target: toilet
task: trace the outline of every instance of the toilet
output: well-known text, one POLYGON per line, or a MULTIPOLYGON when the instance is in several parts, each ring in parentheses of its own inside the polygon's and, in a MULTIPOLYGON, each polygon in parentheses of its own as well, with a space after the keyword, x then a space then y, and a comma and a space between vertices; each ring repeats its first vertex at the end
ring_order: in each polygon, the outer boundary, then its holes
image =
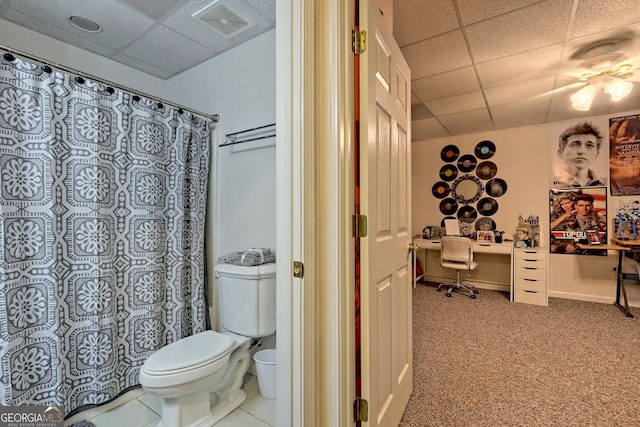
POLYGON ((215 269, 218 279, 222 332, 206 331, 176 341, 158 350, 147 359, 140 370, 139 382, 147 393, 161 397, 163 401, 161 418, 156 427, 199 427, 212 426, 240 405, 246 399, 246 393, 241 387, 250 362, 249 347, 252 339, 268 336, 276 332, 276 271, 275 262, 256 266, 240 266, 229 264, 219 264, 215 269))

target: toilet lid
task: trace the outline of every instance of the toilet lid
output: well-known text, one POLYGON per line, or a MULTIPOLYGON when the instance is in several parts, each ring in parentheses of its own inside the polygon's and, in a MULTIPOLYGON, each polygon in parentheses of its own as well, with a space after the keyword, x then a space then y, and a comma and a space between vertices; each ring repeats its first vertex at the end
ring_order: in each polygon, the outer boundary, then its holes
POLYGON ((213 331, 205 331, 176 341, 158 350, 147 359, 144 365, 145 371, 149 374, 160 374, 193 369, 203 365, 209 364, 227 355, 233 349, 234 343, 234 339, 213 331))

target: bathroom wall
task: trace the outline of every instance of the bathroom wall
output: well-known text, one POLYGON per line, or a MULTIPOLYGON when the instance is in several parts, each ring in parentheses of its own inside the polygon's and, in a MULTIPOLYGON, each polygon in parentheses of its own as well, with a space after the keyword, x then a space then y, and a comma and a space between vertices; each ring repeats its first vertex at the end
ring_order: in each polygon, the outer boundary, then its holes
MULTIPOLYGON (((504 230, 512 236, 515 231, 519 215, 539 214, 542 245, 548 249, 549 211, 549 177, 551 144, 557 144, 557 139, 552 141, 550 128, 554 124, 545 124, 422 141, 414 141, 412 149, 412 226, 414 235, 420 234, 424 225, 438 225, 443 216, 439 209, 439 200, 431 194, 433 184, 439 180, 439 169, 444 164, 440 156, 441 149, 448 144, 458 145, 461 154, 472 153, 476 144, 483 140, 492 140, 496 146, 496 153, 491 159, 497 166, 497 177, 505 180, 508 186, 505 195, 497 199, 499 206, 498 211, 492 216, 499 230, 504 230)), ((611 303, 615 300, 616 284, 616 273, 612 270, 617 264, 617 254, 610 250, 608 256, 581 256, 562 254, 548 254, 549 296, 606 303, 611 303)), ((627 286, 631 305, 640 306, 640 284, 627 286)), ((608 190, 608 218, 612 219, 620 198, 611 196, 608 190)), ((619 114, 577 118, 569 124, 579 121, 623 116, 627 114, 637 114, 638 110, 619 114)), ((605 142, 600 155, 608 156, 608 143, 605 142)), ((606 139, 607 130, 601 129, 606 139)))

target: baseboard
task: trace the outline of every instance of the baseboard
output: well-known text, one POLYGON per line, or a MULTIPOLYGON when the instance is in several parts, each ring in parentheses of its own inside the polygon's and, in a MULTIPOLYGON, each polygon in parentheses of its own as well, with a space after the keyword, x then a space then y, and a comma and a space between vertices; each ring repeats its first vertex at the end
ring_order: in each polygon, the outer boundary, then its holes
POLYGON ((594 295, 581 294, 561 292, 548 291, 548 297, 559 298, 582 301, 609 304, 613 304, 615 300, 614 298, 600 296, 594 295))
MULTIPOLYGON (((489 281, 480 281, 461 277, 461 281, 464 283, 470 284, 480 289, 496 290, 497 291, 510 292, 510 285, 504 283, 489 281)), ((427 282, 440 283, 452 283, 457 279, 454 277, 445 277, 427 276, 423 276, 423 280, 427 282)))

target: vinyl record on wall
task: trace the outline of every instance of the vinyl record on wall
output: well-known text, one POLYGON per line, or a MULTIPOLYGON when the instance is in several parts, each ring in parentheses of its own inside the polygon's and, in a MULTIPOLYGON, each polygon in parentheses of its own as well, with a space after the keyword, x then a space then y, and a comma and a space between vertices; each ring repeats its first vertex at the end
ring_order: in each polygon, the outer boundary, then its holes
POLYGON ((492 178, 496 175, 497 171, 497 167, 494 162, 488 161, 483 161, 477 166, 476 171, 476 175, 480 178, 484 180, 488 180, 492 178))
POLYGON ((496 213, 498 209, 498 205, 497 200, 487 197, 480 199, 477 203, 477 208, 479 213, 484 216, 490 216, 496 213))
POLYGON ((491 157, 495 154, 496 148, 495 144, 491 141, 485 140, 478 143, 475 148, 474 152, 477 158, 482 159, 487 159, 491 157))
POLYGON ((444 198, 449 194, 451 190, 449 186, 446 182, 441 181, 435 183, 432 188, 432 194, 437 198, 444 198))
POLYGON ((465 172, 470 172, 474 170, 477 164, 477 160, 476 159, 473 155, 467 154, 462 156, 458 159, 457 165, 460 171, 465 172))
POLYGON ((491 231, 496 230, 496 223, 490 218, 485 217, 478 219, 475 224, 475 227, 476 231, 491 231))
POLYGON ((486 183, 485 190, 488 195, 492 197, 499 197, 505 194, 507 190, 507 185, 505 181, 499 178, 494 178, 486 183))
POLYGON ((446 162, 451 162, 455 161, 458 157, 460 153, 459 149, 457 146, 453 145, 447 145, 442 149, 441 154, 441 159, 446 162))
POLYGON ((467 205, 459 209, 457 213, 457 218, 461 221, 467 223, 473 223, 476 219, 478 215, 478 214, 475 208, 467 205))
POLYGON ((445 181, 452 181, 456 178, 458 174, 458 170, 456 166, 452 164, 448 164, 443 166, 440 170, 439 174, 441 179, 445 181))
POLYGON ((445 214, 446 215, 452 215, 457 211, 458 207, 458 205, 454 198, 446 198, 441 201, 439 206, 440 208, 441 213, 445 214))

